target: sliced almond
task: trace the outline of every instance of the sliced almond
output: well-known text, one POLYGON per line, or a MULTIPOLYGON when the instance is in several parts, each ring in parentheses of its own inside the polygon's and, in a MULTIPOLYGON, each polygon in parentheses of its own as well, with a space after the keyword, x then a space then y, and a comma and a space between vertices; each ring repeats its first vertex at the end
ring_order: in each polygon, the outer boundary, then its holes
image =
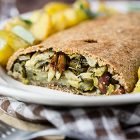
POLYGON ((61 76, 61 73, 58 71, 57 70, 55 75, 57 80, 59 80, 61 76))
POLYGON ((52 80, 55 76, 55 70, 51 67, 50 66, 48 73, 48 82, 51 82, 52 80))

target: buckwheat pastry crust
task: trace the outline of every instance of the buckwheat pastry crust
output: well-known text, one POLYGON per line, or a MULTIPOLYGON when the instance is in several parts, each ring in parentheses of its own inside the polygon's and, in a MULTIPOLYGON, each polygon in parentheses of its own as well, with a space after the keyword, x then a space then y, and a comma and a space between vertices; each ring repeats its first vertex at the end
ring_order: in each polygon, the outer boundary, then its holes
MULTIPOLYGON (((51 65, 53 67, 55 72, 58 71, 62 77, 63 73, 67 78, 67 71, 73 72, 78 78, 80 77, 81 79, 73 85, 74 84, 65 85, 57 84, 58 78, 56 82, 54 77, 50 80, 45 83, 41 83, 37 80, 30 80, 29 84, 32 84, 42 86, 48 86, 54 89, 64 90, 68 89, 68 92, 82 93, 89 95, 93 93, 96 95, 98 88, 101 94, 121 94, 132 91, 137 80, 137 70, 140 65, 140 13, 132 13, 128 14, 121 14, 111 17, 94 20, 87 21, 70 29, 60 32, 54 35, 49 38, 44 42, 38 45, 30 47, 26 49, 21 49, 16 52, 9 60, 7 66, 7 70, 10 75, 19 80, 22 81, 21 77, 13 74, 13 68, 19 58, 21 56, 31 54, 28 60, 23 64, 25 69, 29 70, 32 63, 34 63, 30 60, 45 52, 52 52, 47 65, 48 66, 46 72, 48 72, 51 65), (81 68, 85 69, 81 72, 75 72, 75 68, 71 68, 70 64, 76 60, 77 63, 81 59, 87 63, 85 64, 81 64, 81 68), (98 85, 93 79, 93 86, 87 87, 83 89, 83 86, 81 86, 81 82, 87 81, 91 84, 91 78, 98 80, 98 85), (61 68, 59 69, 58 65, 58 60, 64 57, 66 60, 66 65, 60 63, 61 68), (105 77, 106 80, 108 76, 110 81, 115 80, 115 82, 111 82, 109 83, 101 80, 105 77), (83 73, 93 74, 92 76, 87 78, 83 77, 83 73), (52 59, 54 60, 56 54, 57 60, 57 66, 55 67, 52 59), (120 86, 118 90, 114 85, 120 86), (100 69, 99 75, 96 69, 100 69), (74 54, 78 55, 73 57, 73 53, 74 54), (91 65, 95 62, 95 65, 91 65), (119 91, 115 92, 113 91, 119 90, 119 91), (89 59, 92 61, 90 63, 89 59)), ((24 78, 28 78, 28 73, 24 78)), ((67 79, 69 80, 76 81, 73 79, 67 79)))

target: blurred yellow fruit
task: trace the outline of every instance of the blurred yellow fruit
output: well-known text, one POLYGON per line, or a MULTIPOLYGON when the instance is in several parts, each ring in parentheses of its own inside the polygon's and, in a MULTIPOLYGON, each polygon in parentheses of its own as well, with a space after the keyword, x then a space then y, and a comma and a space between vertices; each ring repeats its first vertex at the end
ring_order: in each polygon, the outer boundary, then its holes
POLYGON ((139 79, 135 87, 133 92, 140 92, 140 68, 139 66, 138 73, 138 77, 139 79))
POLYGON ((28 43, 28 44, 33 45, 34 44, 36 39, 35 38, 30 31, 25 28, 21 26, 18 25, 16 26, 13 28, 12 27, 12 32, 19 37, 28 43))
POLYGON ((35 11, 34 11, 30 18, 30 21, 33 23, 37 22, 40 16, 41 16, 41 12, 43 12, 41 10, 37 10, 35 11))
POLYGON ((79 22, 80 22, 89 18, 86 12, 80 9, 78 9, 76 10, 78 21, 79 22))
POLYGON ((139 79, 135 87, 133 92, 140 92, 140 79, 139 79))
POLYGON ((6 40, 6 41, 10 47, 14 49, 15 51, 19 49, 20 48, 25 48, 29 46, 30 45, 19 37, 17 36, 13 33, 9 31, 4 30, 0 30, 0 39, 6 40))
POLYGON ((39 17, 38 21, 35 22, 32 26, 30 30, 32 34, 33 34, 36 39, 41 41, 46 39, 51 33, 52 26, 51 19, 49 15, 43 12, 42 13, 40 17, 39 17))
POLYGON ((0 65, 5 66, 9 58, 13 53, 14 52, 12 48, 11 48, 6 40, 0 38, 0 65))
POLYGON ((89 18, 90 14, 89 16, 89 12, 91 15, 90 11, 91 13, 90 6, 90 5, 88 1, 86 0, 77 0, 73 5, 74 9, 75 9, 77 14, 77 18, 78 22, 80 22, 89 18))
POLYGON ((86 20, 87 18, 88 20, 88 16, 83 10, 79 9, 70 8, 66 10, 64 10, 65 21, 66 19, 67 23, 67 27, 70 27, 75 25, 81 22, 82 21, 86 20))
POLYGON ((18 25, 22 26, 27 29, 31 26, 26 22, 20 18, 18 17, 12 19, 6 23, 4 29, 10 31, 11 31, 12 28, 18 25))
POLYGON ((88 1, 86 0, 78 0, 73 4, 74 8, 79 9, 80 8, 84 8, 89 9, 90 7, 90 5, 88 1))
POLYGON ((138 73, 138 77, 140 80, 140 68, 139 66, 138 73))
POLYGON ((77 24, 79 20, 78 18, 77 11, 75 9, 71 8, 70 8, 66 10, 65 9, 64 14, 67 24, 67 26, 70 27, 77 24))
POLYGON ((70 5, 64 3, 58 2, 52 2, 48 4, 44 7, 45 12, 50 15, 54 15, 56 13, 60 11, 62 11, 70 7, 70 5))
POLYGON ((68 23, 66 18, 64 14, 64 11, 60 11, 62 12, 58 12, 53 15, 52 16, 51 18, 53 27, 54 29, 52 30, 59 31, 64 30, 68 25, 67 26, 68 23))

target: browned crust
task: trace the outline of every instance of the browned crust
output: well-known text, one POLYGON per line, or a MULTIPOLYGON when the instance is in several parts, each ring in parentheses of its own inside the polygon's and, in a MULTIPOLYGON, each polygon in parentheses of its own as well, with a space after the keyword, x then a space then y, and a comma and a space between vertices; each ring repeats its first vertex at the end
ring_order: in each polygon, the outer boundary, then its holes
POLYGON ((26 49, 21 49, 14 54, 9 60, 7 66, 7 70, 9 71, 17 57, 22 54, 26 54, 31 52, 40 51, 42 52, 48 48, 52 48, 56 51, 60 50, 66 53, 79 53, 85 56, 89 56, 97 59, 100 65, 107 64, 111 73, 114 72, 118 75, 114 76, 116 80, 119 80, 120 84, 123 85, 127 92, 131 92, 137 80, 137 70, 140 65, 140 13, 132 13, 130 14, 119 15, 106 19, 101 19, 92 21, 88 21, 70 29, 63 31, 54 35, 49 38, 43 43, 39 45, 30 47, 26 49), (90 39, 91 43, 88 42, 90 39))

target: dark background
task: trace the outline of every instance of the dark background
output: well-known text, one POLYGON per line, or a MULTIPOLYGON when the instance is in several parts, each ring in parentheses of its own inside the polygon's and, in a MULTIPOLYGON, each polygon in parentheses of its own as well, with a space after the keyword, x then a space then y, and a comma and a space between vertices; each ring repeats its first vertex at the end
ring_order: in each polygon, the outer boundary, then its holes
MULTIPOLYGON (((19 10, 21 13, 29 11, 43 7, 43 5, 47 3, 47 2, 51 2, 55 0, 17 0, 17 6, 19 10)), ((56 0, 54 1, 61 2, 59 1, 64 2, 70 3, 74 1, 75 0, 56 0)))
MULTIPOLYGON (((64 2, 70 3, 76 0, 17 0, 17 6, 20 12, 21 13, 34 10, 34 9, 38 9, 42 7, 44 7, 42 6, 48 2, 56 1, 59 2, 61 1, 64 2)), ((116 1, 120 1, 118 0, 113 0, 116 1)), ((134 1, 132 0, 127 0, 130 1, 134 1)), ((136 0, 138 1, 140 0, 136 0)))
MULTIPOLYGON (((33 11, 31 10, 42 8, 46 3, 55 1, 60 2, 64 2, 71 3, 76 0, 17 0, 17 5, 18 9, 20 12, 21 13, 28 12, 29 11, 33 11)), ((112 1, 122 1, 120 0, 109 0, 112 1)), ((126 0, 128 1, 133 1, 133 0, 126 0)), ((3 6, 1 4, 0 2, 0 6, 3 6)), ((106 1, 104 0, 99 0, 102 1, 106 1)), ((135 0, 136 1, 140 1, 140 0, 135 0)), ((125 0, 123 0, 125 1, 127 1, 125 0)))

